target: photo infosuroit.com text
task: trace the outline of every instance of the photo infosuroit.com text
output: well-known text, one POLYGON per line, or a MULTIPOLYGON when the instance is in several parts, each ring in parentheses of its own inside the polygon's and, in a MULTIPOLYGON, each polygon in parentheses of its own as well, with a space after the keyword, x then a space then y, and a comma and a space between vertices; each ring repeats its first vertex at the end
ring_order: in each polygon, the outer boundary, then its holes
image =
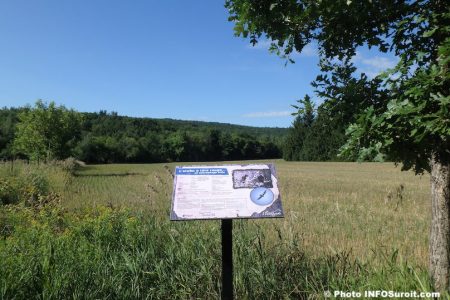
POLYGON ((350 299, 359 298, 396 298, 394 299, 403 298, 440 298, 440 292, 430 292, 408 291, 398 291, 376 290, 367 290, 362 292, 356 291, 325 291, 324 294, 325 297, 344 298, 350 299))

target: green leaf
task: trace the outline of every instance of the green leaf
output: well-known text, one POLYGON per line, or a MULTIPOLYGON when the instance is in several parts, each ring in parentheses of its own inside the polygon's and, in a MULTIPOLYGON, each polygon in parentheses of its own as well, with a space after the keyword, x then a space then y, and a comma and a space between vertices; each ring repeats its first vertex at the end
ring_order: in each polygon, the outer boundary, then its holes
POLYGON ((438 28, 439 27, 435 27, 432 29, 424 32, 423 37, 428 37, 426 38, 433 36, 431 35, 435 35, 434 34, 438 28))

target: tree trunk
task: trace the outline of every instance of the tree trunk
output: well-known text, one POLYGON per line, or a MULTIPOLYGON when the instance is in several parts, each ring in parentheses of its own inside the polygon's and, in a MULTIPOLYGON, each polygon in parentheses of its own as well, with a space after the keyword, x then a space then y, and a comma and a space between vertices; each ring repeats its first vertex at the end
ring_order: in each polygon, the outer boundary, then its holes
POLYGON ((436 291, 442 292, 446 290, 450 291, 449 281, 450 271, 450 165, 447 160, 443 161, 434 154, 430 162, 431 170, 431 190, 432 214, 430 240, 430 271, 432 280, 436 291))

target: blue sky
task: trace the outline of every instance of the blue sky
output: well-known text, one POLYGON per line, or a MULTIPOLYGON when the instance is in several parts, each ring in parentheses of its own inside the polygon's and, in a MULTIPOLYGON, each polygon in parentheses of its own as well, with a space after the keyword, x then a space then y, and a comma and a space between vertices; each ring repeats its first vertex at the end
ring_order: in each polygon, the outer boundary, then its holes
MULTIPOLYGON (((223 122, 255 126, 268 126, 289 127, 293 120, 291 104, 308 93, 312 94, 310 83, 318 73, 315 45, 309 45, 302 54, 295 55, 296 63, 286 66, 283 60, 267 52, 268 42, 263 41, 257 47, 251 47, 248 41, 233 36, 233 24, 227 21, 228 16, 223 0, 183 1, 166 0, 162 1, 63 0, 46 1, 13 0, 0 2, 0 106, 21 106, 34 103, 38 99, 55 102, 80 111, 116 111, 121 115, 223 122)), ((395 57, 364 49, 358 52, 355 62, 360 69, 372 76, 395 63, 395 57)))

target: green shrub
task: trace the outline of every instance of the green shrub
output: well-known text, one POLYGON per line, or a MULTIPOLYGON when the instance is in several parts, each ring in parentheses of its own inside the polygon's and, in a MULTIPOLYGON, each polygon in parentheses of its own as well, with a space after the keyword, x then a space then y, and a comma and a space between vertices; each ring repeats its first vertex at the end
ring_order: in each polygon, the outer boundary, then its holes
POLYGON ((13 178, 0 178, 0 205, 5 204, 13 204, 18 203, 21 197, 21 192, 20 185, 17 179, 18 178, 11 177, 13 178))
POLYGON ((84 162, 79 161, 72 157, 69 157, 69 158, 62 160, 54 161, 53 164, 58 167, 63 171, 68 173, 70 175, 74 175, 75 173, 80 167, 83 163, 84 162))
POLYGON ((27 206, 31 206, 36 207, 44 205, 42 204, 58 201, 59 196, 51 191, 47 177, 38 170, 34 171, 26 170, 27 171, 12 175, 0 178, 0 205, 15 204, 21 203, 27 206))
POLYGON ((44 175, 38 172, 27 172, 23 177, 19 178, 21 184, 20 186, 22 199, 25 203, 27 205, 33 206, 40 202, 44 197, 48 195, 50 189, 48 181, 44 175))

